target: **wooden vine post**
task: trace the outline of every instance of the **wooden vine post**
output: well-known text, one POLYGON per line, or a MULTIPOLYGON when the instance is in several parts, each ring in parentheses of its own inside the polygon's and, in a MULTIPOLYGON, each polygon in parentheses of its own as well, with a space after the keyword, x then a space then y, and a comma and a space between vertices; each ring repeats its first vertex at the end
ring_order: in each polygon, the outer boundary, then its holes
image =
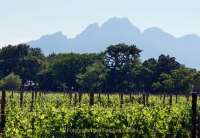
POLYGON ((21 90, 20 93, 20 106, 22 109, 23 105, 23 90, 21 90))
POLYGON ((198 93, 194 92, 192 94, 192 138, 196 138, 197 136, 197 110, 196 112, 197 104, 197 94, 198 93))
POLYGON ((149 101, 148 103, 149 95, 150 94, 146 94, 146 104, 148 107, 149 101))
POLYGON ((130 100, 131 102, 132 97, 131 93, 129 94, 130 100))
POLYGON ((172 94, 170 94, 170 98, 169 103, 171 107, 172 105, 172 94))
POLYGON ((164 105, 165 101, 166 96, 164 92, 163 103, 164 105))
POLYGON ((69 93, 70 105, 72 102, 72 92, 69 93))
POLYGON ((100 102, 101 98, 101 93, 99 93, 98 96, 98 102, 100 102))
POLYGON ((124 101, 123 100, 123 93, 121 93, 120 96, 120 107, 121 109, 124 101))
POLYGON ((42 93, 43 92, 39 91, 39 97, 41 97, 42 93))
POLYGON ((176 93, 176 103, 178 103, 178 95, 176 93))
POLYGON ((146 101, 145 97, 145 93, 143 93, 143 104, 145 107, 145 99, 146 101))
POLYGON ((90 94, 90 106, 93 106, 94 104, 94 93, 92 91, 90 94))
POLYGON ((109 92, 107 95, 108 103, 110 101, 109 92))
POLYGON ((5 126, 6 120, 5 111, 6 97, 6 93, 4 89, 2 92, 1 108, 1 118, 0 131, 2 134, 5 130, 5 126))
POLYGON ((132 95, 131 99, 132 105, 134 102, 134 95, 132 95))
POLYGON ((131 93, 130 96, 130 100, 133 105, 133 101, 134 97, 131 93))
POLYGON ((14 98, 14 91, 12 89, 12 93, 11 98, 14 98))
POLYGON ((81 104, 82 97, 82 93, 80 92, 78 93, 79 97, 79 103, 81 104))

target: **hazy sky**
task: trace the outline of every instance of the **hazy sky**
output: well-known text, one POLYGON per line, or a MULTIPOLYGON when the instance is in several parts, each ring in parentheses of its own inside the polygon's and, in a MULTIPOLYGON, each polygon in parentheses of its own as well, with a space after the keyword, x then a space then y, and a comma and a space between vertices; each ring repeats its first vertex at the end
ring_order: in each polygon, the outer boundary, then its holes
POLYGON ((9 44, 16 44, 29 41, 30 40, 38 38, 42 35, 46 34, 50 34, 56 32, 61 31, 69 37, 73 37, 77 34, 84 30, 87 25, 96 22, 100 25, 107 20, 112 17, 127 17, 133 24, 141 29, 141 31, 149 27, 159 27, 165 31, 170 33, 178 37, 187 34, 191 34, 195 33, 200 35, 200 0, 0 0, 0 47, 9 44))

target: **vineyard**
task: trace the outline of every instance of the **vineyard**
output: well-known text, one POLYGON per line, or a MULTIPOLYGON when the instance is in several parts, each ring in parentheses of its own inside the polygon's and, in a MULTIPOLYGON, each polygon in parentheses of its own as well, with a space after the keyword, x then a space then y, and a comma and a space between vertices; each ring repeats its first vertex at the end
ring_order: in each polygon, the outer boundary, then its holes
MULTIPOLYGON (((158 96, 148 95, 148 99, 145 98, 146 101, 144 105, 144 96, 139 94, 138 95, 100 94, 94 94, 94 102, 91 107, 91 100, 89 94, 67 93, 32 93, 24 92, 23 95, 16 92, 13 96, 10 91, 6 93, 5 119, 6 119, 4 132, 0 134, 4 137, 123 137, 127 138, 132 137, 187 137, 191 137, 192 123, 191 97, 179 96, 173 96, 171 100, 169 96, 164 96, 162 95, 158 96)), ((197 118, 200 118, 200 101, 198 97, 197 102, 197 118)), ((200 122, 197 120, 197 127, 200 127, 200 122)), ((200 132, 197 132, 197 136, 200 137, 200 132)), ((196 129, 200 131, 200 128, 196 129)))

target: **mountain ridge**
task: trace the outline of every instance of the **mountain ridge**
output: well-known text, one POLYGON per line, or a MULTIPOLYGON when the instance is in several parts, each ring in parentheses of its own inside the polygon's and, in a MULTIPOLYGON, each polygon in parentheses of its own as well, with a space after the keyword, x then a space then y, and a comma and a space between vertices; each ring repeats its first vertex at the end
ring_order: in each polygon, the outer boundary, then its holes
POLYGON ((184 64, 189 67, 200 69, 200 61, 195 60, 199 57, 200 58, 198 51, 200 51, 200 37, 195 34, 187 34, 183 36, 179 37, 175 37, 175 36, 157 27, 146 28, 143 32, 137 27, 132 24, 127 18, 119 18, 115 17, 109 19, 100 26, 98 23, 94 23, 87 26, 85 30, 78 34, 73 38, 68 38, 67 36, 63 35, 61 31, 53 34, 43 36, 38 39, 26 43, 32 47, 37 47, 41 48, 43 52, 47 55, 53 53, 64 53, 71 52, 84 53, 99 52, 105 50, 108 45, 122 43, 131 44, 135 44, 139 48, 143 50, 141 54, 142 61, 151 57, 156 58, 161 54, 168 54, 175 57, 180 62, 184 64))

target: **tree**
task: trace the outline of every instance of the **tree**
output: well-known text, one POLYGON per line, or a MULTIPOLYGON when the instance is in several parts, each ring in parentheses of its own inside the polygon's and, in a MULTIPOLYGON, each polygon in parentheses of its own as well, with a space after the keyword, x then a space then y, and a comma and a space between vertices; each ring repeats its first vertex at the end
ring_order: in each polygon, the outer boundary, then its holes
POLYGON ((3 78, 0 82, 0 89, 3 90, 10 90, 8 91, 12 90, 10 91, 18 90, 20 87, 22 82, 19 76, 18 75, 14 75, 14 73, 10 73, 9 75, 3 78))
POLYGON ((86 72, 84 73, 79 74, 75 77, 77 77, 77 81, 80 86, 85 89, 91 91, 89 92, 98 91, 102 90, 105 84, 106 79, 108 70, 105 65, 104 65, 100 62, 95 62, 95 63, 88 67, 87 68, 86 72))
POLYGON ((35 80, 37 74, 41 68, 42 66, 42 60, 44 59, 44 55, 43 54, 39 48, 29 48, 31 47, 25 44, 18 44, 20 45, 12 46, 10 45, 6 47, 3 47, 0 51, 0 69, 3 77, 7 76, 8 74, 12 72, 20 76, 24 84, 27 80, 35 80))
POLYGON ((55 82, 55 78, 52 73, 52 70, 49 68, 45 68, 47 69, 44 69, 38 73, 37 78, 39 84, 39 88, 42 90, 49 90, 56 91, 58 86, 57 85, 55 82))
POLYGON ((25 56, 21 59, 21 69, 20 69, 18 74, 20 75, 23 81, 23 85, 26 81, 30 80, 34 81, 38 81, 37 78, 38 73, 41 69, 42 71, 42 67, 44 63, 43 62, 45 57, 41 50, 42 49, 36 48, 30 48, 28 45, 28 51, 27 55, 23 55, 25 56))
POLYGON ((146 92, 152 92, 154 91, 153 84, 153 83, 157 81, 156 72, 155 73, 157 65, 157 60, 153 58, 149 58, 151 59, 145 60, 142 64, 142 65, 139 75, 141 88, 146 92))
POLYGON ((180 68, 181 64, 176 61, 175 57, 170 57, 169 55, 165 56, 166 55, 161 54, 158 59, 156 70, 156 74, 158 78, 162 73, 171 74, 173 70, 180 68))
MULTIPOLYGON (((137 65, 141 62, 140 61, 139 59, 141 50, 139 49, 134 45, 131 45, 119 44, 117 45, 113 45, 109 46, 105 52, 105 57, 104 55, 105 62, 106 64, 109 69, 109 76, 108 80, 111 92, 112 91, 123 91, 125 86, 123 85, 129 84, 130 80, 130 76, 133 75, 132 72, 135 66, 139 66, 137 65)), ((134 79, 133 77, 132 79, 134 79)))
POLYGON ((21 61, 23 60, 23 56, 26 55, 27 55, 28 51, 27 53, 29 47, 27 45, 21 44, 17 46, 15 46, 9 45, 5 47, 3 47, 0 51, 0 69, 2 72, 2 77, 4 77, 8 75, 9 73, 13 72, 18 74, 18 73, 21 68, 21 61))
POLYGON ((151 58, 143 62, 140 74, 141 81, 143 86, 143 89, 147 92, 170 91, 167 89, 173 89, 171 88, 167 88, 169 87, 167 86, 172 87, 172 82, 170 74, 171 75, 173 71, 174 70, 178 69, 181 67, 180 63, 177 62, 174 57, 170 57, 169 55, 166 56, 162 54, 162 55, 159 56, 158 60, 151 58))
POLYGON ((50 90, 48 89, 55 90, 64 90, 64 87, 70 89, 73 87, 75 91, 79 89, 79 85, 76 81, 76 75, 80 73, 84 73, 86 71, 86 67, 92 65, 98 59, 99 55, 97 54, 80 54, 72 53, 68 53, 66 54, 53 54, 47 57, 45 62, 43 70, 40 71, 38 75, 38 79, 40 83, 40 87, 43 89, 50 90))
POLYGON ((193 90, 194 82, 194 77, 196 74, 196 70, 187 68, 179 68, 181 69, 177 69, 172 72, 172 76, 174 83, 174 91, 178 92, 179 93, 188 93, 192 91, 193 90))
POLYGON ((154 90, 156 90, 158 92, 162 92, 170 94, 174 92, 174 81, 171 75, 170 74, 162 73, 158 79, 158 82, 154 82, 152 86, 153 86, 154 90))

